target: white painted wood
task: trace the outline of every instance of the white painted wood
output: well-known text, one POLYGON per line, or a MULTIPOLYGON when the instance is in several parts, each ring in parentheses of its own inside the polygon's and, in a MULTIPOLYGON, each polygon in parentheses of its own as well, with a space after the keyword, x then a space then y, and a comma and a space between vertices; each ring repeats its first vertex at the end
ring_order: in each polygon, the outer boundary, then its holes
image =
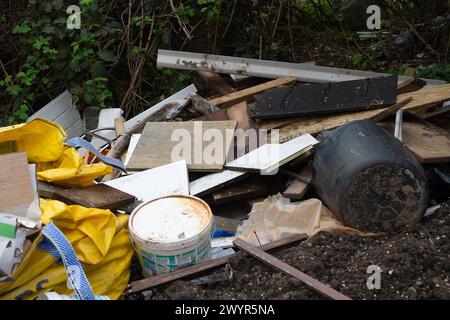
MULTIPOLYGON (((387 74, 366 71, 336 68, 313 65, 305 63, 292 63, 254 59, 188 52, 166 50, 158 49, 157 66, 186 70, 197 70, 212 71, 220 73, 227 73, 269 78, 278 78, 288 76, 296 77, 298 81, 311 82, 333 82, 355 80, 375 77, 386 76, 387 74)), ((398 76, 398 80, 399 88, 414 81, 414 77, 404 76, 398 76)))
POLYGON ((189 186, 187 166, 185 160, 182 160, 166 165, 129 175, 105 182, 104 184, 135 196, 139 201, 149 201, 164 196, 174 194, 189 195, 189 186))
POLYGON ((262 174, 272 174, 279 167, 297 157, 301 154, 307 151, 311 147, 319 142, 309 134, 305 134, 282 144, 266 144, 229 163, 225 165, 227 169, 258 172, 262 174))
POLYGON ((226 170, 216 173, 209 174, 200 178, 189 183, 189 189, 191 195, 202 195, 215 190, 220 187, 237 180, 243 177, 246 173, 241 171, 226 170))

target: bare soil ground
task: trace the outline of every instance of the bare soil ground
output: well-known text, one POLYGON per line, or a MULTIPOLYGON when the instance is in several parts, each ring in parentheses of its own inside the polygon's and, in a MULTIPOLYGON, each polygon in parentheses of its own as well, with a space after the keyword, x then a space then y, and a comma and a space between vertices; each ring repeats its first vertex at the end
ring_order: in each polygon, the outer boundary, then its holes
MULTIPOLYGON (((390 235, 377 238, 335 234, 321 233, 293 247, 274 253, 277 257, 304 272, 354 299, 450 299, 450 203, 435 214, 423 220, 414 230, 395 235, 390 235), (370 274, 366 272, 369 265, 378 265, 381 269, 381 288, 377 290, 368 290, 366 283, 370 274)), ((283 274, 240 252, 231 264, 236 276, 233 281, 219 284, 194 286, 188 281, 178 281, 158 289, 152 299, 322 299, 324 298, 293 278, 283 274)))

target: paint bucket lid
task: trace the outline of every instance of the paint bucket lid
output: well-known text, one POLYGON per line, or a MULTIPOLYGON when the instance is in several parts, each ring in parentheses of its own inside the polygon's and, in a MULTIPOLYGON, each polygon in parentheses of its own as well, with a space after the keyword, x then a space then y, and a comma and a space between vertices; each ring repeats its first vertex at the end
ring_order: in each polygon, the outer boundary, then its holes
POLYGON ((135 209, 130 217, 129 226, 130 230, 138 239, 147 243, 154 243, 167 244, 185 242, 196 238, 201 234, 210 229, 212 222, 212 213, 208 205, 202 200, 196 197, 180 195, 174 195, 156 199, 142 204, 135 209))

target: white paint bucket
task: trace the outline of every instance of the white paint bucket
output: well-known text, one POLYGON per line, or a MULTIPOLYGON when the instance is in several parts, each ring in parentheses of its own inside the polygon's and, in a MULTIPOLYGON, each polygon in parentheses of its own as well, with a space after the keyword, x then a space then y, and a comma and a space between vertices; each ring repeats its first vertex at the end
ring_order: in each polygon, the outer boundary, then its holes
POLYGON ((164 274, 184 266, 198 263, 209 259, 211 251, 211 237, 214 227, 214 221, 212 213, 207 203, 197 197, 181 195, 173 195, 152 200, 141 204, 130 214, 129 223, 130 236, 136 251, 145 277, 164 274))

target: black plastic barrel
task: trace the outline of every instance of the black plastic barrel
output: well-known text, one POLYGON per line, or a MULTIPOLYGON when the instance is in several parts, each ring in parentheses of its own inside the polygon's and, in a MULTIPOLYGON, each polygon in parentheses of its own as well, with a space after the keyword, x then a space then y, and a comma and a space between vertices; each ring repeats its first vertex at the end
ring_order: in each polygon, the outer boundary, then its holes
POLYGON ((384 129, 369 121, 353 121, 333 131, 324 131, 324 138, 317 148, 313 162, 313 184, 322 200, 347 226, 354 227, 362 231, 382 231, 395 232, 412 226, 422 218, 428 201, 428 189, 426 176, 422 167, 415 157, 403 144, 384 129))

